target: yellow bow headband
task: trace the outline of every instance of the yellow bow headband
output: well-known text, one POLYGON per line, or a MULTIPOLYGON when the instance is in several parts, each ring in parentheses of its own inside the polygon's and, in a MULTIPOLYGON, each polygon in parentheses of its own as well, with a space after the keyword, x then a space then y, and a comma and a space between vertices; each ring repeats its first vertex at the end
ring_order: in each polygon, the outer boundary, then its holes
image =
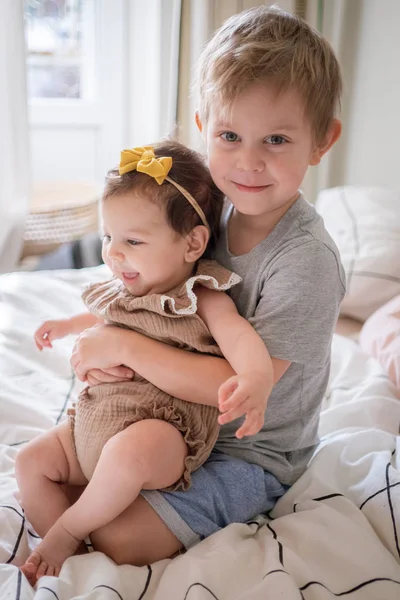
POLYGON ((119 174, 121 175, 135 170, 146 174, 155 179, 160 186, 165 180, 175 186, 189 202, 195 210, 210 233, 210 228, 204 213, 200 206, 189 192, 169 177, 168 174, 172 166, 172 157, 164 157, 158 158, 155 156, 153 147, 148 146, 122 150, 119 168, 119 174))

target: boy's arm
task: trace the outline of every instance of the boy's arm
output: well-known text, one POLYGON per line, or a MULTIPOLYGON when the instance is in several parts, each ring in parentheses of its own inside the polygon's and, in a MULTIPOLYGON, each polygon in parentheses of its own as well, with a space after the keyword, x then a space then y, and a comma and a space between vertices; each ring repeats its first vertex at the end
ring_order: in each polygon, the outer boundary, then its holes
POLYGON ((238 314, 235 304, 230 297, 225 294, 204 288, 198 291, 198 313, 205 322, 225 357, 237 374, 229 379, 219 388, 219 409, 223 413, 219 420, 220 424, 225 424, 246 414, 246 419, 235 435, 239 438, 257 433, 263 426, 267 401, 273 386, 280 378, 290 365, 288 361, 272 360, 263 341, 248 322, 238 314))
POLYGON ((270 356, 265 344, 247 320, 240 316, 232 299, 227 294, 203 288, 197 292, 198 300, 198 314, 206 324, 212 336, 220 348, 222 353, 231 365, 237 375, 251 372, 264 379, 265 384, 270 392, 273 385, 273 370, 270 356))
MULTIPOLYGON (((167 393, 188 402, 218 406, 218 391, 221 385, 235 374, 230 364, 223 358, 185 351, 152 339, 134 331, 111 325, 102 325, 98 327, 87 329, 77 338, 71 359, 71 363, 79 379, 91 385, 104 382, 104 370, 117 369, 124 365, 167 393), (92 373, 99 375, 94 382, 89 380, 92 373)), ((274 384, 278 381, 290 364, 283 360, 272 358, 274 369, 274 384)), ((129 375, 121 372, 120 377, 129 375)))
POLYGON ((100 325, 102 326, 87 329, 77 338, 71 359, 72 366, 81 381, 88 381, 88 375, 93 369, 102 371, 123 365, 131 369, 170 395, 189 402, 218 406, 218 390, 221 384, 235 373, 226 359, 182 350, 152 339, 134 331, 111 325, 100 325))

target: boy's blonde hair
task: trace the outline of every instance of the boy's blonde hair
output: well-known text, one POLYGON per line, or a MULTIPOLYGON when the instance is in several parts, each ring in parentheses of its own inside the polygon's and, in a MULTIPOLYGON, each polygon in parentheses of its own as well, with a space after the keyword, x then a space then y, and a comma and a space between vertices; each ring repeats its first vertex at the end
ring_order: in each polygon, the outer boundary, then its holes
POLYGON ((293 88, 297 90, 304 102, 305 114, 311 125, 314 142, 319 145, 324 142, 332 121, 339 112, 342 83, 339 64, 329 43, 316 31, 311 28, 303 19, 274 7, 261 6, 243 12, 228 19, 207 44, 200 57, 195 85, 199 103, 199 116, 204 124, 209 118, 211 106, 217 107, 225 114, 231 107, 236 97, 253 83, 264 81, 273 84, 278 93, 293 88))

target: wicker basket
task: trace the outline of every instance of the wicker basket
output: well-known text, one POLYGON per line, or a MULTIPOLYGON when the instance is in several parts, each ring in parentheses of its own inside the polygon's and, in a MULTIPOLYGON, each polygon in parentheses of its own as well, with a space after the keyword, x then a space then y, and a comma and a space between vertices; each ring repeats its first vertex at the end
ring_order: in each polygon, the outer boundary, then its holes
POLYGON ((30 212, 26 221, 24 237, 24 245, 22 257, 47 253, 52 251, 65 242, 70 242, 83 237, 85 234, 97 231, 99 223, 98 214, 98 202, 100 195, 100 187, 96 184, 85 182, 64 182, 56 181, 35 184, 33 190, 33 199, 30 212))

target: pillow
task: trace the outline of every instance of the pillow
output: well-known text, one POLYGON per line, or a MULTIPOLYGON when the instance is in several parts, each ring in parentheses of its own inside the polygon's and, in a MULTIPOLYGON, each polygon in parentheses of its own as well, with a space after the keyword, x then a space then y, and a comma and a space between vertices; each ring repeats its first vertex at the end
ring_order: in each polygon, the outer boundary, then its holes
POLYGON ((346 274, 347 291, 341 306, 341 314, 364 321, 381 306, 400 292, 400 193, 382 188, 344 186, 324 190, 319 194, 316 205, 317 210, 323 218, 328 231, 338 247, 346 274))
POLYGON ((362 328, 360 333, 359 342, 364 351, 376 358, 395 385, 400 393, 400 294, 375 312, 365 323, 362 328))

